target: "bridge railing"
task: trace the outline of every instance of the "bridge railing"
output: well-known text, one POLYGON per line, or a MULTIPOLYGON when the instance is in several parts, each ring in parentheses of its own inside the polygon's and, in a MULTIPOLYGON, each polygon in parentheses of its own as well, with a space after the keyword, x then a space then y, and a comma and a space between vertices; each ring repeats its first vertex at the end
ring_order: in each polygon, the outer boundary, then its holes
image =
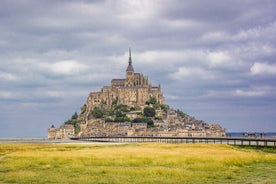
POLYGON ((113 136, 115 137, 71 137, 71 139, 76 140, 88 141, 99 142, 117 142, 121 143, 142 142, 151 142, 172 143, 197 143, 216 144, 220 144, 239 145, 247 145, 268 146, 275 146, 276 148, 276 139, 272 139, 266 138, 267 139, 259 138, 249 138, 227 137, 159 137, 145 136, 119 137, 113 136))

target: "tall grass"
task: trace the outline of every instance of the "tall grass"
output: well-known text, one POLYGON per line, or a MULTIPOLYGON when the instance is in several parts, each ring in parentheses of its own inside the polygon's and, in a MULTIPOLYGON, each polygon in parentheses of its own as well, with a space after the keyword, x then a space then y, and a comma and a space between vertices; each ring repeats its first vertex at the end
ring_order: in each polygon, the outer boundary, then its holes
POLYGON ((7 183, 242 183, 275 183, 276 179, 276 154, 263 152, 258 150, 238 148, 225 145, 173 144, 147 143, 149 144, 89 145, 42 145, 0 144, 0 182, 7 183))

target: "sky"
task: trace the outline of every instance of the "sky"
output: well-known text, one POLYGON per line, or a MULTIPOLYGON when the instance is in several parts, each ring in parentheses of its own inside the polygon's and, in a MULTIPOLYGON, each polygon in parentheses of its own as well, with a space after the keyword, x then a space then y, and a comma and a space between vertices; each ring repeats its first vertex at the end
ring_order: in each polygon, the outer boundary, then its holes
POLYGON ((276 132, 276 2, 272 0, 186 0, 142 0, 138 1, 130 0, 61 1, 35 0, 0 0, 0 137, 47 137, 47 129, 53 124, 57 127, 72 116, 74 112, 80 112, 80 107, 86 103, 86 98, 91 91, 100 91, 102 86, 109 86, 112 78, 124 78, 128 62, 128 48, 131 47, 134 71, 148 76, 153 86, 160 84, 167 104, 174 109, 180 109, 186 113, 208 123, 218 123, 229 132, 237 131, 256 132, 276 132))

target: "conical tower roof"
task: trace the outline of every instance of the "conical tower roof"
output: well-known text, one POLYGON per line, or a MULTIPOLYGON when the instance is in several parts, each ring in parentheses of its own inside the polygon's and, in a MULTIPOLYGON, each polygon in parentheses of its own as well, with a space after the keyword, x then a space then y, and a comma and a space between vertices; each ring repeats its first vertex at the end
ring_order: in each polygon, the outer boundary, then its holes
POLYGON ((129 47, 129 62, 127 63, 129 63, 127 68, 126 71, 133 71, 134 73, 134 70, 132 64, 131 54, 131 50, 129 47))

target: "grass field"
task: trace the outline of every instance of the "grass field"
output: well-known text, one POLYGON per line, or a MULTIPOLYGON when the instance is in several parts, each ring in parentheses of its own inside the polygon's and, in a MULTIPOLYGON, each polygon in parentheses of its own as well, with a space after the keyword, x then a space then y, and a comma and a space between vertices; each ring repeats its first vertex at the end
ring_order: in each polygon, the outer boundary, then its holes
POLYGON ((236 147, 225 145, 187 144, 170 144, 148 143, 146 144, 107 144, 73 145, 65 144, 61 145, 55 144, 36 145, 28 144, 0 144, 0 183, 106 183, 156 183, 160 184, 165 183, 276 183, 276 148, 265 149, 236 147))

